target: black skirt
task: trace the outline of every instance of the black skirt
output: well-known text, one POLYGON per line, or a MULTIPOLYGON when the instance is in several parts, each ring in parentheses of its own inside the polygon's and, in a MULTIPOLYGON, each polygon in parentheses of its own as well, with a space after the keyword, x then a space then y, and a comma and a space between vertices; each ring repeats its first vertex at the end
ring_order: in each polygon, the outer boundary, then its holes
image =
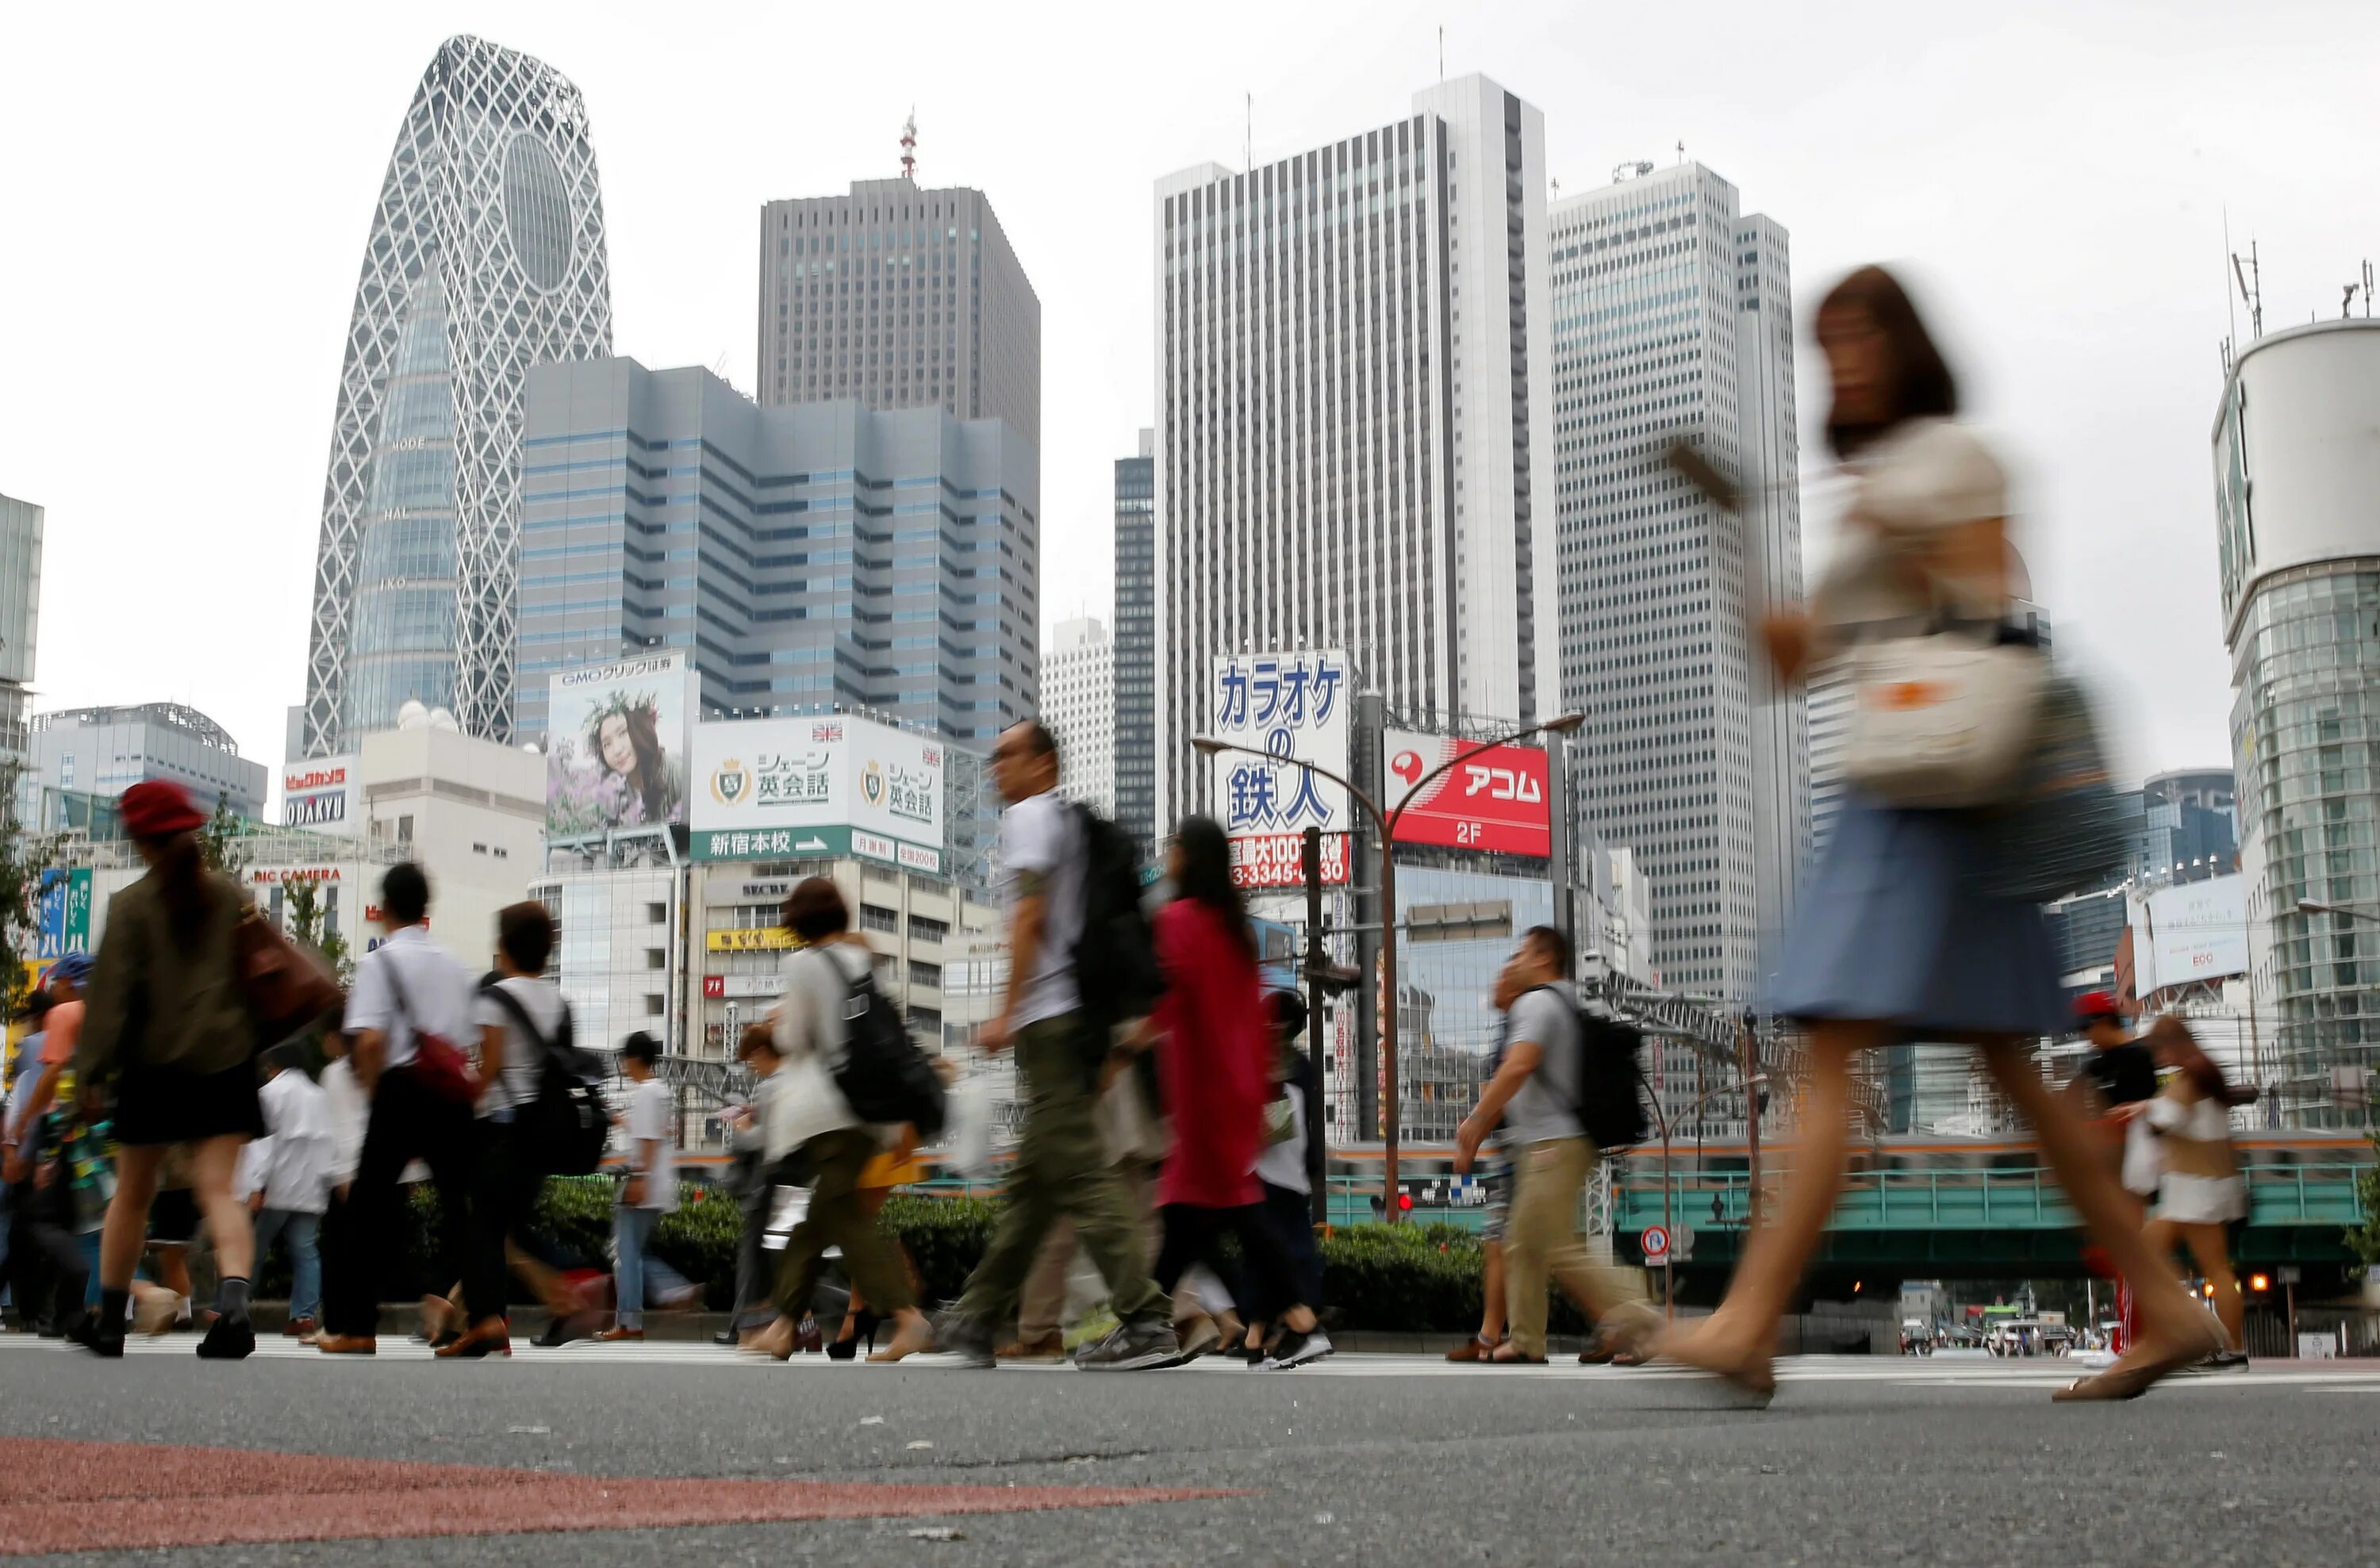
POLYGON ((256 1067, 252 1057, 220 1072, 197 1073, 169 1067, 130 1067, 119 1078, 113 1131, 119 1143, 131 1146, 172 1145, 232 1135, 253 1139, 264 1135, 256 1067))

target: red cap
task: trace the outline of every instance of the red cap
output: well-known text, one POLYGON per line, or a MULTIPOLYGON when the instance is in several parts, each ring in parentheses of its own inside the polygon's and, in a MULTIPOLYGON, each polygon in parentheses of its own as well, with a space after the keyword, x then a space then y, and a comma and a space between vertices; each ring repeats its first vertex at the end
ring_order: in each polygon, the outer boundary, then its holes
POLYGON ((2083 995, 2074 1003, 2074 1013, 2078 1021, 2086 1022, 2102 1018, 2119 1018, 2122 1014, 2114 997, 2105 991, 2095 991, 2083 995))
POLYGON ((169 780, 145 780, 125 790, 118 802, 119 816, 128 834, 138 839, 164 838, 201 827, 206 821, 181 786, 169 780))

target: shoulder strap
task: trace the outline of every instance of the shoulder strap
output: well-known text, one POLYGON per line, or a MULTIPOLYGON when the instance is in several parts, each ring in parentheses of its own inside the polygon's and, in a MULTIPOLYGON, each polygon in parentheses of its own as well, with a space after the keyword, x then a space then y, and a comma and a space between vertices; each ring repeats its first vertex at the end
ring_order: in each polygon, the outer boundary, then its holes
MULTIPOLYGON (((481 994, 494 999, 544 1053, 552 1053, 562 1036, 559 1031, 553 1039, 547 1038, 535 1023, 521 1000, 498 982, 482 984, 481 994)), ((565 1003, 564 1021, 566 1027, 568 1017, 567 1007, 565 1003)))

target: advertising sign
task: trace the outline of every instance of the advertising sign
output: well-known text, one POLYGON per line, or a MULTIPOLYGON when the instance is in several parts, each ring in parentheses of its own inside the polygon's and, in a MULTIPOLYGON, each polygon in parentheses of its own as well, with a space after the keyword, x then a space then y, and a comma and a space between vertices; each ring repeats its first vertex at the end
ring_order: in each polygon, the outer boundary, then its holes
POLYGON ((735 860, 779 856, 862 856, 932 874, 941 870, 943 747, 939 739, 851 717, 830 717, 703 724, 696 729, 692 850, 696 860, 735 860))
POLYGON ((42 874, 40 886, 34 960, 44 964, 74 952, 89 953, 93 872, 86 869, 49 869, 42 874))
POLYGON ((777 997, 783 994, 786 983, 782 972, 761 975, 707 975, 703 977, 703 994, 706 999, 761 999, 777 997))
MULTIPOLYGON (((1304 887, 1303 835, 1240 835, 1230 839, 1232 884, 1243 889, 1304 887)), ((1326 887, 1348 882, 1347 833, 1324 833, 1320 840, 1320 880, 1326 887)))
POLYGON ((2245 876, 2236 874, 2164 887, 2130 899, 2136 994, 2144 996, 2178 985, 2214 981, 2247 973, 2250 968, 2245 876))
POLYGON ((1548 759, 1544 750, 1505 744, 1475 752, 1474 742, 1391 730, 1384 735, 1390 812, 1403 808, 1392 832, 1395 842, 1488 850, 1538 857, 1549 856, 1548 759), (1455 757, 1464 758, 1423 785, 1424 778, 1455 757))
POLYGON ((793 933, 787 928, 778 926, 743 929, 713 930, 706 934, 706 950, 717 952, 763 951, 790 949, 794 945, 793 933))
POLYGON ((555 673, 549 686, 547 753, 547 835, 557 839, 591 837, 613 830, 683 823, 686 820, 688 734, 698 706, 698 677, 681 650, 555 673))
POLYGON ((336 835, 353 835, 358 831, 359 759, 352 755, 313 759, 288 764, 282 770, 282 825, 336 835))
POLYGON ((1308 761, 1344 777, 1348 767, 1354 681, 1343 652, 1299 651, 1222 657, 1212 660, 1208 735, 1261 754, 1225 751, 1211 757, 1211 802, 1228 835, 1297 835, 1309 824, 1329 835, 1342 835, 1353 826, 1350 803, 1344 789, 1295 764, 1308 761))

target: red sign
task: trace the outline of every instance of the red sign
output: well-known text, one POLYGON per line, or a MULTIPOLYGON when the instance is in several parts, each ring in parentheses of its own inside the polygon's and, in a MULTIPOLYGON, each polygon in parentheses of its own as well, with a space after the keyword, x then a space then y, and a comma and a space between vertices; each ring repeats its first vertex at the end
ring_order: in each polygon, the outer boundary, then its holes
MULTIPOLYGON (((1231 839, 1233 884, 1244 890, 1303 887, 1303 834, 1237 836, 1231 839)), ((1326 833, 1320 836, 1320 876, 1323 885, 1343 885, 1348 882, 1347 835, 1326 833)))
POLYGON ((703 979, 703 994, 706 998, 719 998, 725 996, 725 977, 721 975, 705 975, 703 979))
POLYGON ((1385 738, 1389 775, 1398 782, 1391 790, 1403 807, 1393 830, 1394 841, 1546 857, 1550 854, 1548 755, 1543 750, 1508 744, 1474 750, 1471 742, 1391 730, 1385 738), (1451 759, 1463 758, 1415 792, 1414 786, 1451 759))

